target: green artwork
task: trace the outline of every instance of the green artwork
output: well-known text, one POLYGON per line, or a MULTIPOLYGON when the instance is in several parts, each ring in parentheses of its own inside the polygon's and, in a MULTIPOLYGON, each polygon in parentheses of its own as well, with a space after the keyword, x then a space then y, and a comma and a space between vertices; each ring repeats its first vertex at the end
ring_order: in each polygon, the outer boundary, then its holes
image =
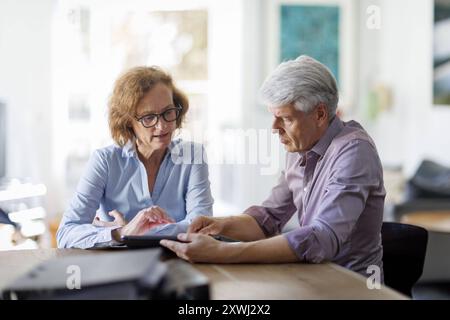
POLYGON ((450 105, 450 0, 436 0, 434 5, 434 33, 433 68, 434 73, 433 76, 433 103, 439 105, 450 105))
POLYGON ((281 32, 280 57, 281 61, 293 59, 303 54, 309 55, 329 67, 339 84, 339 15, 340 17, 339 7, 335 6, 316 6, 294 5, 281 5, 281 11, 280 28, 281 32))

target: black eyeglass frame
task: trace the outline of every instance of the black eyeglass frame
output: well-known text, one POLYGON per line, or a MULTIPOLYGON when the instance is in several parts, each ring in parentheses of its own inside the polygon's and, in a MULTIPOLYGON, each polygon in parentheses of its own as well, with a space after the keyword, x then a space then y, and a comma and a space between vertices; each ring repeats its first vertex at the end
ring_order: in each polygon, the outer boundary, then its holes
POLYGON ((181 106, 175 106, 177 107, 170 108, 161 113, 157 114, 158 113, 150 113, 138 118, 136 117, 135 116, 135 120, 141 123, 143 127, 147 128, 151 128, 157 125, 161 117, 167 122, 172 122, 178 120, 181 114, 182 108, 181 106), (143 121, 144 117, 145 118, 149 116, 156 116, 156 123, 150 126, 146 126, 143 121), (171 111, 172 111, 174 110, 176 111, 176 115, 175 119, 171 120, 167 120, 166 118, 166 114, 171 111))

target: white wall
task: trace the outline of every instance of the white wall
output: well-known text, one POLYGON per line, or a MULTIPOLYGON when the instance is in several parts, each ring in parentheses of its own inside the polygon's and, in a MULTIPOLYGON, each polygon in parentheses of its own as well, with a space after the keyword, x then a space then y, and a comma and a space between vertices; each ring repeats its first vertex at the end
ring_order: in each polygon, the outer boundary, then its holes
MULTIPOLYGON (((51 152, 51 74, 50 70, 51 54, 51 25, 53 8, 57 0, 1 0, 0 5, 0 97, 7 102, 7 175, 11 177, 30 178, 36 182, 43 182, 52 190, 51 168, 52 164, 51 152)), ((51 212, 52 206, 50 201, 49 206, 51 212)))
MULTIPOLYGON (((210 26, 215 37, 210 41, 211 71, 210 76, 213 92, 211 96, 210 106, 215 109, 210 122, 221 128, 241 130, 249 135, 242 137, 248 145, 252 134, 259 134, 258 128, 266 130, 258 139, 266 142, 271 136, 271 116, 264 106, 258 104, 258 90, 268 72, 267 58, 268 44, 267 34, 266 5, 267 1, 255 0, 234 0, 232 1, 219 1, 211 8, 218 15, 210 18, 216 19, 210 26)), ((260 149, 250 148, 256 153, 257 163, 222 165, 215 172, 227 179, 216 179, 213 175, 212 180, 213 190, 219 190, 227 195, 224 200, 229 202, 230 207, 227 213, 239 213, 251 205, 260 204, 268 195, 278 178, 280 166, 284 165, 284 158, 280 151, 284 148, 276 141, 277 148, 273 151, 275 156, 280 157, 280 163, 274 171, 269 174, 261 174, 261 170, 269 170, 270 165, 262 162, 267 159, 259 153, 260 149), (227 185, 217 185, 217 181, 226 181, 227 185)), ((248 152, 245 159, 250 160, 248 152)), ((223 152, 232 152, 230 149, 223 152)))
MULTIPOLYGON (((243 116, 242 121, 242 129, 261 130, 256 132, 258 137, 258 143, 265 143, 273 135, 271 131, 272 117, 266 108, 258 100, 259 89, 267 75, 271 72, 268 60, 269 51, 268 46, 269 42, 268 21, 268 1, 250 0, 244 2, 243 10, 244 18, 242 27, 243 41, 241 56, 243 61, 242 79, 243 91, 241 100, 243 116)), ((284 168, 284 149, 276 136, 276 150, 271 150, 273 164, 264 163, 266 159, 264 150, 258 147, 257 153, 258 165, 242 165, 240 169, 242 187, 244 191, 239 200, 243 210, 252 205, 258 205, 266 199, 278 178, 280 170, 284 168), (271 173, 271 167, 277 168, 271 173), (279 164, 276 159, 279 159, 279 164)))
MULTIPOLYGON (((440 107, 432 105, 432 75, 433 17, 433 0, 380 0, 378 1, 362 1, 360 9, 360 40, 361 44, 360 63, 360 82, 367 87, 368 81, 380 81, 392 88, 393 96, 393 104, 391 110, 382 113, 375 123, 365 122, 366 126, 376 141, 383 163, 389 165, 403 165, 404 173, 408 176, 412 174, 423 158, 428 157, 450 166, 450 128, 448 124, 450 120, 450 107, 440 107), (365 26, 365 10, 370 3, 380 5, 382 21, 380 30, 368 30, 365 26)), ((360 107, 364 108, 365 90, 360 94, 360 107)), ((364 112, 361 108, 360 115, 364 112)))
MULTIPOLYGON (((432 106, 432 76, 433 20, 433 0, 379 0, 375 1, 365 0, 360 3, 360 33, 359 40, 361 44, 359 77, 361 84, 359 118, 364 119, 364 101, 370 81, 381 81, 393 89, 393 104, 391 110, 382 113, 376 122, 365 121, 365 125, 376 142, 382 160, 385 165, 401 165, 406 176, 412 175, 422 159, 429 157, 450 167, 450 106, 432 106), (365 27, 366 9, 371 4, 380 5, 382 21, 380 30, 369 30, 365 27)), ((448 235, 430 232, 429 237, 427 255, 421 281, 450 279, 449 267, 450 263, 447 252, 450 239, 448 235)))

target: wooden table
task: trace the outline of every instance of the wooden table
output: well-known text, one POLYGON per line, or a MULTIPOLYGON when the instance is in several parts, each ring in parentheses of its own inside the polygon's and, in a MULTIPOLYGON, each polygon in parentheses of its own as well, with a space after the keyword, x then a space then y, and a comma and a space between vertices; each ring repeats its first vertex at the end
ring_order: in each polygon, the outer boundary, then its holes
MULTIPOLYGON (((360 275, 332 263, 320 264, 289 263, 289 264, 194 264, 195 268, 207 276, 210 282, 212 299, 226 300, 231 299, 358 299, 406 299, 406 297, 387 287, 383 286, 379 289, 369 290, 366 285, 366 279, 360 275)), ((34 250, 10 251, 0 251, 0 290, 16 277, 29 270, 39 263, 48 259, 74 255, 99 254, 110 251, 66 249, 38 249, 34 250)))
POLYGON ((405 214, 401 217, 401 222, 409 224, 416 225, 423 227, 429 231, 450 233, 450 211, 419 211, 405 214))

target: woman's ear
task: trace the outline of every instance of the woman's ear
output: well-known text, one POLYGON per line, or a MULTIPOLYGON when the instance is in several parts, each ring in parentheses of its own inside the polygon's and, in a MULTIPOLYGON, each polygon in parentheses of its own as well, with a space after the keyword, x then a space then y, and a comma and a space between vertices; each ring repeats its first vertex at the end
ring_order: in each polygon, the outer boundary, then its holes
POLYGON ((173 98, 173 103, 175 107, 178 107, 182 109, 183 107, 183 106, 177 98, 175 95, 173 98))
POLYGON ((129 133, 130 137, 135 137, 135 133, 131 125, 131 123, 127 123, 125 127, 126 129, 129 133))

